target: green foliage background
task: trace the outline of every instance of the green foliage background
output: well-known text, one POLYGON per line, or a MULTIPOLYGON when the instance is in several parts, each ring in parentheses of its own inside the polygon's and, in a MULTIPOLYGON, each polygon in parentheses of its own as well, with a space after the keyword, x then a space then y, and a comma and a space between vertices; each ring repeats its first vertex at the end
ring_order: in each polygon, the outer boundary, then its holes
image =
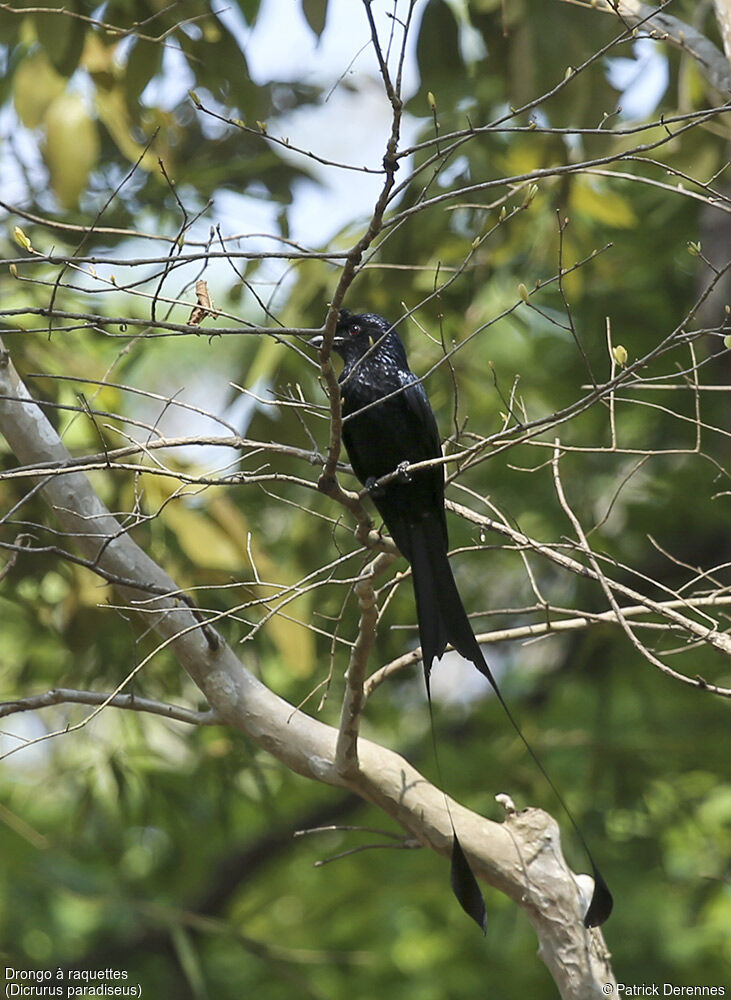
MULTIPOLYGON (((126 969, 148 997, 239 998, 410 996, 410 1000, 553 997, 556 989, 538 958, 532 929, 511 902, 489 891, 487 940, 470 928, 448 892, 445 863, 425 851, 383 850, 358 853, 318 869, 312 863, 379 836, 338 832, 294 839, 292 831, 321 823, 384 825, 377 811, 293 775, 238 735, 107 710, 82 732, 39 745, 0 763, 0 946, 5 965, 126 969)), ((617 627, 606 625, 498 653, 508 667, 503 685, 533 743, 581 820, 617 898, 606 935, 619 981, 730 986, 728 855, 731 800, 727 704, 669 680, 640 658, 617 627)), ((176 34, 202 103, 275 132, 279 112, 322 99, 315 87, 278 83, 255 87, 236 39, 206 4, 118 0, 102 8, 105 24, 126 28, 156 15, 148 39, 125 42, 101 26, 61 15, 0 12, 5 112, 13 108, 42 153, 48 184, 30 184, 21 215, 8 205, 0 240, 6 259, 20 256, 11 233, 19 224, 37 250, 72 253, 82 234, 43 222, 106 227, 83 244, 83 252, 127 252, 125 228, 177 236, 180 209, 157 164, 161 158, 191 216, 224 188, 276 202, 285 236, 293 182, 305 172, 258 135, 209 119, 188 100, 169 110, 139 101, 149 81, 162 73, 162 34, 187 18, 201 18, 176 34), (112 200, 108 198, 140 156, 140 168, 112 200), (84 79, 91 104, 67 83, 84 79)), ((486 240, 463 275, 417 313, 419 322, 450 345, 516 302, 520 281, 531 289, 556 273, 557 217, 570 219, 562 248, 566 265, 612 246, 565 280, 572 314, 598 378, 609 375, 604 317, 632 360, 643 355, 681 321, 708 275, 686 246, 705 226, 702 204, 649 185, 583 174, 542 183, 534 202, 486 240)), ((468 13, 489 54, 474 64, 462 59, 459 6, 430 0, 418 25, 419 90, 406 105, 428 139, 434 132, 426 92, 435 93, 441 132, 485 122, 549 89, 618 33, 612 19, 551 0, 515 4, 470 0, 468 13)), ((307 515, 339 516, 324 497, 293 491, 304 511, 243 487, 202 491, 194 504, 170 499, 176 484, 145 474, 141 504, 151 517, 133 535, 183 587, 197 587, 204 606, 223 611, 258 593, 246 549, 250 533, 262 577, 289 584, 352 543, 351 527, 307 515)), ((295 383, 321 402, 314 368, 276 342, 254 337, 117 341, 83 329, 47 337, 26 319, 4 320, 4 335, 16 364, 79 454, 119 444, 131 397, 111 386, 93 395, 93 406, 109 414, 103 430, 70 408, 95 390, 68 379, 102 378, 114 363, 114 384, 150 384, 157 372, 205 370, 250 387, 262 376, 281 389, 295 383)), ((88 571, 47 553, 20 559, 0 584, 0 664, 3 701, 58 686, 111 690, 154 646, 128 615, 105 607, 114 594, 88 571)), ((708 432, 702 453, 654 457, 617 496, 596 547, 635 571, 616 574, 633 587, 650 577, 653 596, 682 586, 693 573, 662 556, 647 535, 693 568, 729 563, 727 436, 708 432)), ((571 337, 536 312, 520 306, 455 355, 459 420, 484 434, 500 427, 503 399, 516 375, 530 415, 549 413, 573 401, 587 374, 571 337)), ((508 791, 518 804, 557 808, 492 699, 437 711, 442 771, 450 793, 481 813, 500 818, 493 794, 508 791)), ((497 222, 497 210, 430 207, 391 234, 378 255, 383 266, 361 272, 347 303, 394 316, 432 291, 436 265, 459 268, 473 240, 497 222)), ((556 542, 570 533, 555 496, 546 447, 520 446, 474 468, 463 480, 535 537, 556 542)), ((329 641, 285 619, 274 619, 241 653, 267 684, 297 705, 328 672, 329 641)), ((573 154, 561 137, 524 128, 492 133, 464 146, 452 187, 568 162, 573 154)), ((366 731, 435 776, 420 683, 416 671, 379 691, 369 708, 366 731)), ((485 549, 455 560, 467 605, 477 610, 523 607, 533 601, 519 558, 488 537, 485 549)), ((587 526, 600 520, 636 459, 593 452, 568 454, 561 466, 571 501, 587 526)), ((596 126, 618 103, 599 59, 544 107, 552 126, 596 126)), ((338 274, 334 265, 312 260, 298 265, 279 319, 294 326, 320 326, 338 274)), ((716 123, 653 151, 662 180, 664 163, 693 177, 712 177, 727 157, 728 128, 716 123)), ((618 407, 617 430, 625 447, 691 449, 695 430, 663 409, 618 407)), ((671 81, 658 113, 669 116, 714 102, 692 61, 669 51, 671 81)), ((197 705, 200 695, 164 651, 136 679, 139 695, 197 705)), ((598 612, 607 608, 599 587, 534 562, 542 585, 554 602, 598 612)), ((59 268, 0 275, 3 308, 46 305, 59 268)), ((310 447, 293 413, 257 410, 248 434, 310 447)), ((566 445, 608 445, 606 409, 595 407, 559 430, 566 445)), ((258 321, 257 305, 240 279, 228 271, 212 288, 217 306, 258 321)), ((676 669, 728 685, 730 672, 717 654, 699 646, 674 658, 676 669)), ((302 598, 287 610, 305 622, 338 614, 345 592, 333 587, 302 598)), ((94 481, 112 511, 130 511, 136 502, 132 477, 99 472, 94 481)), ((728 353, 710 336, 695 343, 705 383, 728 382, 728 353)), ((453 426, 453 381, 442 366, 427 384, 444 434, 453 426)), ((439 359, 442 347, 409 327, 411 367, 422 373, 439 359)), ((81 719, 87 710, 58 708, 19 731, 29 736, 81 719)), ((339 646, 324 720, 336 721, 348 649, 339 646)), ((376 662, 400 654, 414 632, 382 628, 376 662)), ((637 139, 584 136, 581 156, 605 155, 637 139)), ((704 423, 728 428, 723 392, 702 397, 704 423)), ((95 298, 95 308, 144 316, 145 304, 113 295, 95 298)), ((413 622, 410 592, 403 587, 390 607, 387 625, 413 622)), ((555 283, 531 300, 551 316, 566 315, 555 283)), ((55 304, 70 311, 90 309, 88 292, 66 289, 55 304)), ((327 3, 302 2, 312 31, 322 31, 327 3)), ((38 499, 22 507, 22 522, 53 524, 38 499)), ((472 527, 452 519, 453 546, 479 543, 472 527)), ((23 497, 23 486, 0 483, 3 511, 23 497)), ((684 393, 662 403, 693 419, 692 397, 684 393)), ((686 347, 663 360, 668 376, 690 362, 686 347)), ((520 615, 477 619, 485 628, 521 623, 520 615)), ((416 204, 422 182, 408 185, 397 210, 416 204)), ((302 462, 277 458, 272 468, 303 476, 302 462)), ((232 618, 221 627, 233 644, 247 629, 232 618)), ((258 0, 237 0, 247 23, 257 18, 258 0)), ((352 638, 358 618, 351 602, 342 629, 352 638)), ((255 282, 266 266, 251 262, 243 277, 255 282)), ((567 834, 566 850, 575 867, 584 862, 567 834)), ((2 528, 7 542, 24 528, 17 521, 2 528)), ((77 0, 74 11, 91 18, 94 6, 77 0)), ((18 733, 22 717, 12 717, 3 730, 18 733)), ((0 443, 3 470, 16 463, 0 443)), ((311 424, 324 447, 327 426, 311 424)))

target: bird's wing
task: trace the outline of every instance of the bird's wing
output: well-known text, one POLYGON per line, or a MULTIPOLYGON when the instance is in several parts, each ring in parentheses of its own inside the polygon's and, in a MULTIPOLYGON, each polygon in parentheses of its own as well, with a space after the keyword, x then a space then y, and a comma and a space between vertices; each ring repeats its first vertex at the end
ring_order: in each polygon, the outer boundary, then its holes
POLYGON ((417 424, 421 431, 419 437, 424 453, 423 460, 442 456, 441 441, 437 424, 426 393, 422 385, 412 373, 404 373, 403 381, 404 387, 402 395, 406 409, 413 421, 417 424))
MULTIPOLYGON (((404 404, 413 424, 420 429, 412 437, 419 442, 419 454, 410 455, 410 462, 424 461, 442 456, 441 440, 437 423, 426 393, 422 385, 410 371, 409 380, 403 392, 404 404)), ((444 504, 444 485, 445 471, 443 466, 437 466, 420 474, 428 484, 432 500, 427 509, 438 518, 444 538, 444 545, 447 546, 447 528, 444 504)))

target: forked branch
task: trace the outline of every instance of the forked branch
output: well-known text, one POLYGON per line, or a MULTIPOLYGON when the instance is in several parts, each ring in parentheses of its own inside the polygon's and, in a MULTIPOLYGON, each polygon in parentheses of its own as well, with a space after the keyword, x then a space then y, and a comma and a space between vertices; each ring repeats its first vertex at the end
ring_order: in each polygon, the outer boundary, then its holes
MULTIPOLYGON (((358 769, 345 777, 336 763, 337 731, 296 710, 255 678, 223 640, 213 649, 191 609, 170 595, 180 593, 174 581, 124 532, 80 472, 49 479, 42 488, 44 496, 64 530, 74 534, 79 551, 109 575, 144 584, 144 590, 131 586, 117 587, 121 599, 133 610, 143 593, 147 612, 154 611, 153 629, 188 672, 222 722, 241 731, 291 769, 314 780, 351 789, 395 819, 421 843, 446 857, 452 848, 452 828, 444 795, 396 753, 361 738, 357 741, 358 769), (160 596, 149 597, 149 584, 154 584, 160 596)), ((464 851, 476 875, 509 896, 524 909, 540 940, 540 953, 554 977, 563 1000, 583 1000, 600 994, 601 985, 613 981, 601 932, 582 927, 586 896, 563 859, 556 822, 538 809, 515 814, 502 824, 490 822, 452 801, 449 806, 464 851)), ((8 354, 0 344, 0 429, 21 464, 68 463, 71 457, 55 431, 18 376, 8 354)))

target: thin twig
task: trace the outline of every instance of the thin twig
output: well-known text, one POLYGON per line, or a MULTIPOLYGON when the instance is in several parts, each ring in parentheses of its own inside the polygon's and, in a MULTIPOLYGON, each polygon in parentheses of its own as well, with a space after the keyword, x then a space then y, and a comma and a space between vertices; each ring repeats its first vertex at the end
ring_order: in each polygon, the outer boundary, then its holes
POLYGON ((44 693, 26 697, 12 701, 0 702, 0 718, 28 711, 35 711, 51 706, 66 704, 78 704, 92 706, 111 707, 156 715, 193 725, 209 726, 222 724, 222 720, 214 710, 198 711, 139 697, 133 694, 111 694, 64 688, 56 688, 44 693))
POLYGON ((357 638, 352 650, 346 678, 346 685, 342 708, 335 756, 336 766, 342 775, 349 775, 358 770, 358 752, 357 748, 359 721, 365 701, 363 687, 368 661, 376 636, 377 605, 373 588, 373 576, 377 560, 369 566, 361 580, 356 583, 355 590, 360 610, 360 618, 357 638))

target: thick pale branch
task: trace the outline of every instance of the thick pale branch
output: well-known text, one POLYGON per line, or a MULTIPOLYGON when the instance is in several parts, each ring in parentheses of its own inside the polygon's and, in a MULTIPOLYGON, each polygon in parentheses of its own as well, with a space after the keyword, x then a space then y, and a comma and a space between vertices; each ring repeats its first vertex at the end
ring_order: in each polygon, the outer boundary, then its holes
MULTIPOLYGON (((145 606, 158 611, 153 627, 195 681, 221 720, 242 732, 297 773, 322 782, 347 787, 382 809, 426 846, 446 856, 451 852, 452 832, 444 794, 428 782, 399 755, 366 740, 358 739, 358 772, 346 779, 335 766, 337 730, 296 711, 251 674, 224 641, 212 648, 190 608, 164 595, 179 592, 175 582, 135 543, 103 505, 85 475, 75 472, 47 481, 42 492, 65 530, 77 534, 77 545, 84 555, 112 575, 156 585, 161 595, 151 600, 145 592, 145 606)), ((452 802, 450 807, 463 849, 477 875, 515 900, 524 909, 539 938, 541 955, 553 974, 563 1000, 583 1000, 602 996, 601 983, 613 982, 601 934, 582 925, 586 896, 563 860, 556 822, 539 810, 526 810, 497 825, 452 802)), ((20 462, 28 465, 44 462, 68 463, 70 456, 38 404, 31 398, 0 344, 0 429, 20 462)), ((133 587, 118 587, 121 598, 133 609, 142 592, 133 587)))
POLYGON ((731 0, 714 0, 714 7, 723 43, 724 50, 731 75, 731 0))
POLYGON ((731 93, 731 26, 726 22, 727 35, 724 31, 723 13, 730 19, 727 0, 714 0, 727 58, 705 35, 687 23, 661 9, 635 0, 567 0, 575 4, 619 17, 623 23, 632 27, 640 25, 653 37, 673 44, 696 60, 709 82, 723 94, 731 93))

